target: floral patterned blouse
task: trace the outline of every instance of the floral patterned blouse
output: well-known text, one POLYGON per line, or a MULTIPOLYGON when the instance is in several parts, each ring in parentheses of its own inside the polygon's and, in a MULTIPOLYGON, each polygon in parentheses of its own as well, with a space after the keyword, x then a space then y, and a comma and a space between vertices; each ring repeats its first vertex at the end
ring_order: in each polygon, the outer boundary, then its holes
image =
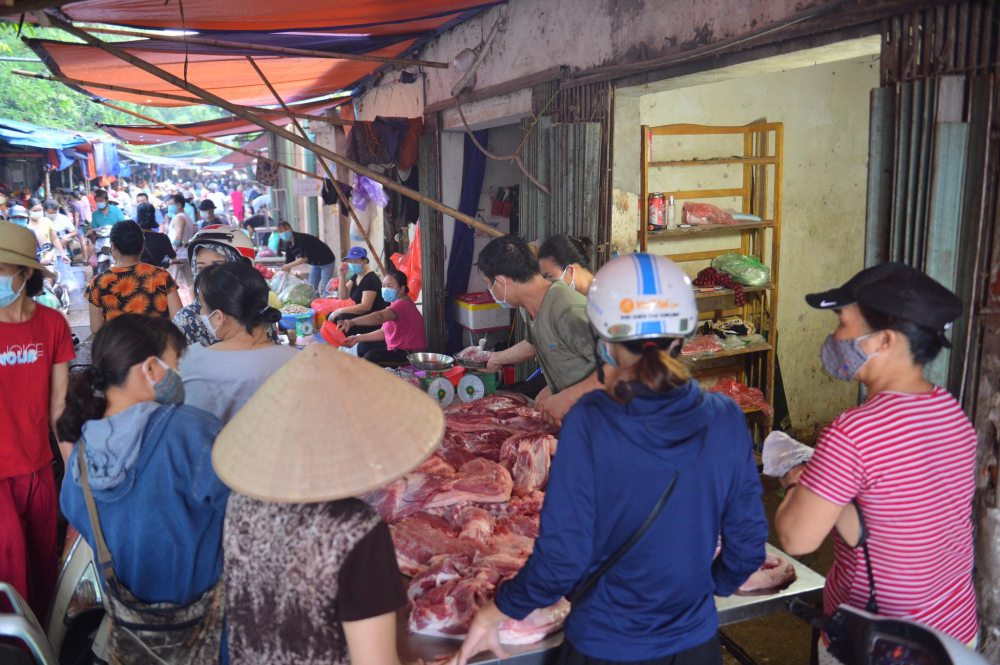
POLYGON ((95 277, 87 288, 85 295, 88 302, 102 310, 105 321, 126 313, 154 316, 169 317, 168 304, 168 295, 177 291, 177 285, 165 269, 143 263, 132 266, 113 268, 95 277))

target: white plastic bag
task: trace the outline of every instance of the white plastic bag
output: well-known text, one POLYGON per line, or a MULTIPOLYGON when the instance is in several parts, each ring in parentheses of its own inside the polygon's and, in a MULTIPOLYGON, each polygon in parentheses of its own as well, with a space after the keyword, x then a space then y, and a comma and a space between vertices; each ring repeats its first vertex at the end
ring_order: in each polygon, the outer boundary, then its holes
POLYGON ((814 452, 813 448, 797 441, 781 431, 774 431, 764 439, 762 456, 763 462, 763 474, 779 478, 785 475, 794 467, 808 462, 814 452))
POLYGON ((58 259, 57 264, 57 269, 60 276, 60 283, 66 288, 67 292, 73 294, 79 291, 82 287, 78 281, 70 265, 58 259))

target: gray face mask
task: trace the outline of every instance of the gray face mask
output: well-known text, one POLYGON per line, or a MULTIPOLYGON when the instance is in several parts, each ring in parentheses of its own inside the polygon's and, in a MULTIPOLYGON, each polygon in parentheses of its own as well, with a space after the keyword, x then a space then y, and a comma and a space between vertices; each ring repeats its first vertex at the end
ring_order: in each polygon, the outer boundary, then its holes
POLYGON ((858 372, 868 360, 878 353, 868 354, 861 347, 861 341, 874 333, 852 339, 836 340, 831 332, 824 342, 821 349, 821 360, 826 372, 835 379, 847 381, 854 380, 858 372))
POLYGON ((185 392, 183 381, 179 373, 158 358, 157 360, 166 371, 164 378, 159 383, 153 383, 150 378, 150 382, 154 390, 154 398, 156 402, 166 405, 171 404, 180 404, 184 402, 185 392))

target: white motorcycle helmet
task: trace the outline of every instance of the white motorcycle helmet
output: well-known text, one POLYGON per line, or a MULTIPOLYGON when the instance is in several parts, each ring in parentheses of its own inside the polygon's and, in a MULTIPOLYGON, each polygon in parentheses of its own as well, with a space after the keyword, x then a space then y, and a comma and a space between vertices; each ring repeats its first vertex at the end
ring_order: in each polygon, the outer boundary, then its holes
POLYGON ((590 322, 599 337, 611 343, 645 339, 670 338, 684 338, 694 333, 698 325, 698 312, 691 280, 674 262, 662 256, 642 253, 621 256, 604 265, 595 276, 588 293, 586 312, 590 322))
POLYGON ((193 260, 199 247, 203 245, 221 245, 230 248, 252 264, 255 258, 255 249, 253 243, 240 229, 224 224, 214 224, 205 227, 193 236, 187 245, 189 257, 193 260))

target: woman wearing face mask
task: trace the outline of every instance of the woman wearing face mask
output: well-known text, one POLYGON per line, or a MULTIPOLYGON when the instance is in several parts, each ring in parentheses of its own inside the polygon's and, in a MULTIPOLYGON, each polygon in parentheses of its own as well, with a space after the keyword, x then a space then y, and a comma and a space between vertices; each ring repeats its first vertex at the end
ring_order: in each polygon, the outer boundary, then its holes
MULTIPOLYGON (((821 357, 824 368, 833 378, 864 383, 868 397, 862 405, 844 412, 822 432, 810 462, 789 472, 781 481, 788 490, 774 522, 784 550, 794 556, 815 551, 837 523, 860 512, 863 526, 860 547, 834 532, 835 562, 827 578, 824 593, 824 610, 829 614, 844 603, 886 616, 903 617, 925 624, 965 643, 975 643, 978 628, 973 579, 973 538, 972 501, 975 484, 976 433, 957 401, 946 390, 927 381, 922 371, 948 343, 947 331, 963 310, 960 298, 913 267, 889 262, 862 271, 840 288, 806 297, 812 307, 835 311, 840 323, 823 345, 821 357)), ((825 649, 829 642, 820 641, 820 663, 838 663, 825 649)))
POLYGON ((27 226, 36 236, 39 249, 39 260, 44 265, 51 265, 57 252, 64 263, 70 263, 71 260, 64 250, 62 243, 56 232, 52 221, 45 216, 43 206, 40 200, 32 197, 28 202, 28 208, 29 218, 27 226))
MULTIPOLYGON (((330 314, 328 320, 338 323, 344 320, 354 319, 364 315, 383 311, 388 305, 382 295, 382 283, 370 267, 366 249, 353 246, 340 266, 339 297, 343 299, 350 298, 356 305, 342 308, 330 314)), ((377 325, 363 325, 351 328, 355 335, 361 335, 377 331, 381 328, 377 325)))
MULTIPOLYGON (((195 277, 208 266, 230 262, 251 263, 255 255, 255 250, 250 240, 229 227, 210 227, 196 234, 187 245, 185 249, 190 259, 190 270, 195 277)), ((189 345, 211 346, 219 341, 212 333, 201 318, 201 302, 196 298, 192 303, 181 309, 173 319, 174 324, 183 332, 189 345)), ((279 344, 277 324, 267 323, 268 338, 275 344, 279 344)))
POLYGON ((285 244, 285 251, 286 263, 281 267, 281 271, 288 272, 297 265, 308 264, 310 269, 308 281, 315 291, 322 296, 328 283, 332 279, 335 262, 335 255, 327 245, 311 234, 295 232, 287 221, 281 221, 278 226, 279 237, 285 244))
POLYGON ((44 277, 54 278, 35 258, 36 240, 33 233, 10 222, 0 221, 0 356, 0 468, 0 581, 10 583, 27 601, 36 615, 44 622, 58 574, 57 537, 57 495, 48 433, 62 411, 69 377, 68 363, 75 356, 68 322, 60 313, 34 301, 33 297, 42 294, 44 277))
POLYGON ((194 300, 194 278, 188 262, 189 258, 187 244, 196 233, 197 229, 192 217, 193 213, 186 212, 185 199, 178 193, 169 198, 167 208, 168 229, 167 233, 175 250, 178 262, 171 266, 171 275, 177 283, 182 293, 182 303, 191 304, 194 300))
POLYGON ((90 328, 95 334, 106 321, 127 313, 165 318, 169 321, 182 307, 177 291, 177 285, 165 269, 141 262, 141 256, 144 246, 143 231, 136 222, 128 220, 116 223, 110 235, 112 256, 115 262, 114 267, 94 278, 87 288, 85 296, 90 305, 90 328))
POLYGON ((587 302, 587 314, 601 357, 617 371, 604 390, 588 392, 569 410, 559 436, 559 451, 553 460, 535 550, 517 576, 501 585, 495 599, 480 609, 453 664, 463 665, 479 651, 490 649, 503 657, 497 625, 508 618, 522 620, 536 609, 552 606, 566 596, 572 604, 559 661, 568 665, 636 663, 671 665, 722 665, 715 597, 731 595, 763 563, 768 532, 750 434, 741 408, 728 397, 702 391, 678 357, 684 339, 695 330, 699 313, 689 278, 666 257, 636 253, 612 260, 597 273, 587 302), (624 300, 670 301, 672 306, 625 313, 618 305, 624 300), (635 544, 614 559, 629 541, 635 544), (724 535, 716 557, 719 533, 724 535))
POLYGON ((143 229, 144 237, 144 249, 141 257, 142 261, 151 265, 168 268, 176 257, 176 253, 168 236, 158 231, 159 226, 156 221, 156 211, 152 204, 145 202, 141 202, 136 207, 136 223, 143 229))
POLYGON ((342 319, 338 325, 346 334, 357 328, 381 326, 378 330, 348 337, 345 344, 348 348, 358 345, 358 356, 373 363, 398 365, 407 364, 408 354, 427 350, 423 317, 409 296, 406 275, 400 271, 392 271, 383 278, 381 296, 390 305, 386 309, 352 319, 342 319))
POLYGON ((182 404, 185 389, 176 368, 186 345, 179 331, 166 319, 125 314, 107 323, 94 337, 91 366, 73 376, 65 410, 57 423, 61 439, 77 442, 68 462, 59 504, 70 523, 82 534, 100 562, 103 544, 114 561, 102 580, 113 620, 108 647, 114 662, 150 662, 136 642, 147 645, 164 663, 218 663, 221 645, 222 620, 222 527, 229 491, 218 479, 211 466, 211 445, 223 426, 216 417, 198 408, 182 404), (200 619, 199 625, 167 635, 122 627, 122 623, 149 623, 148 604, 163 604, 155 611, 173 625, 200 619), (88 495, 92 495, 96 513, 88 511, 88 495), (85 477, 80 464, 80 454, 85 462, 85 477))
POLYGON ((553 282, 559 280, 585 296, 587 295, 593 278, 591 270, 591 258, 594 248, 593 241, 587 237, 574 238, 564 233, 548 238, 541 246, 538 252, 538 263, 543 276, 553 282))
POLYGON ((280 311, 268 305, 269 288, 263 276, 249 264, 241 262, 215 264, 201 270, 196 281, 196 289, 201 306, 201 319, 212 335, 220 341, 208 347, 192 346, 181 363, 181 372, 184 377, 187 403, 199 406, 213 413, 227 423, 267 378, 296 355, 297 349, 287 346, 277 346, 269 339, 267 326, 280 320, 280 311))

